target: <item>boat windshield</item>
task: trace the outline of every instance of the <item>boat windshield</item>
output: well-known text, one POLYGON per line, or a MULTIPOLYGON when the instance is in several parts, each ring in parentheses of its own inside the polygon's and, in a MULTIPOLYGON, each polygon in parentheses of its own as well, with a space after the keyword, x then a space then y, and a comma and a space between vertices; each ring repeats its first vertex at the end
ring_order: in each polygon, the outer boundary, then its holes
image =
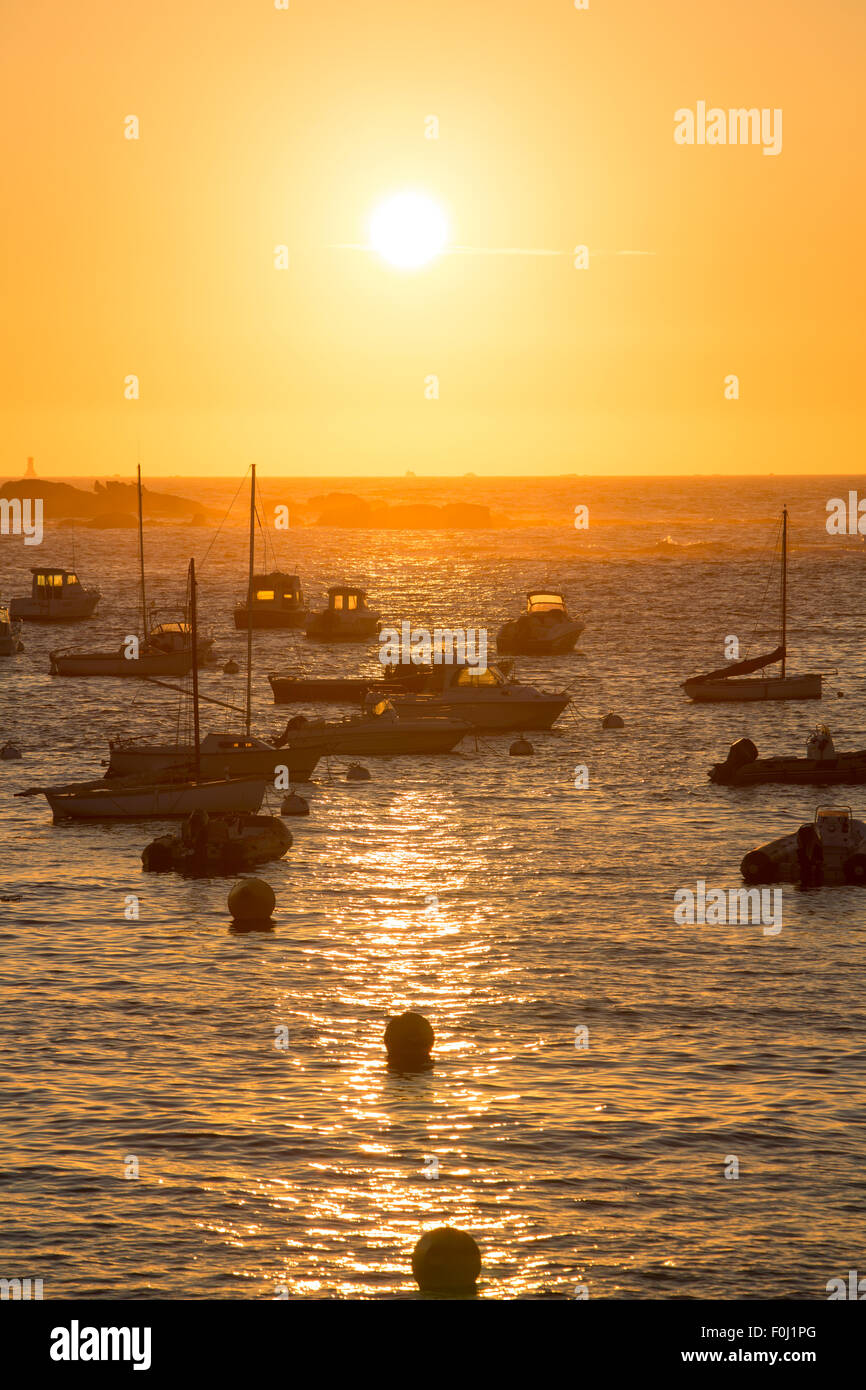
POLYGON ((483 670, 468 666, 464 666, 460 671, 455 684, 461 687, 494 687, 505 683, 499 673, 490 668, 483 670))
POLYGON ((564 599, 561 595, 553 593, 530 593, 527 597, 527 613, 537 613, 553 611, 564 611, 565 607, 564 599))

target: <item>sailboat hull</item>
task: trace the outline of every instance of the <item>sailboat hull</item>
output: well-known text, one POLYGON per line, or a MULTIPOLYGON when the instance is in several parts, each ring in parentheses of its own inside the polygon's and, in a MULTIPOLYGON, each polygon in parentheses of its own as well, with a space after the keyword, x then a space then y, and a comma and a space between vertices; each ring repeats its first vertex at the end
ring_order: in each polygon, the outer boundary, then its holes
POLYGON ((267 787, 263 779, 237 779, 130 787, 93 784, 44 789, 55 820, 100 820, 186 817, 195 811, 255 813, 259 810, 267 787))
POLYGON ((822 675, 810 673, 806 675, 762 678, 703 680, 686 681, 682 687, 692 701, 704 703, 715 702, 742 702, 753 701, 822 699, 822 675))
POLYGON ((184 676, 191 670, 192 661, 189 649, 170 652, 149 652, 140 654, 137 659, 125 658, 122 653, 50 653, 51 674, 70 677, 90 677, 141 678, 168 676, 184 676))

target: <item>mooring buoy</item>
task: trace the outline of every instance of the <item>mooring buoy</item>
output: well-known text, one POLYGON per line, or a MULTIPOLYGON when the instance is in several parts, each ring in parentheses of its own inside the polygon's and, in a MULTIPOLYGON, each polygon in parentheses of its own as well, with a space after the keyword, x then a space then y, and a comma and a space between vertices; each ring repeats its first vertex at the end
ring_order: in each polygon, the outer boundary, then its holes
POLYGON ((426 1232, 416 1242, 412 1257, 412 1271, 420 1289, 425 1292, 458 1293, 474 1293, 482 1265, 480 1250, 476 1242, 468 1233, 445 1225, 426 1232))

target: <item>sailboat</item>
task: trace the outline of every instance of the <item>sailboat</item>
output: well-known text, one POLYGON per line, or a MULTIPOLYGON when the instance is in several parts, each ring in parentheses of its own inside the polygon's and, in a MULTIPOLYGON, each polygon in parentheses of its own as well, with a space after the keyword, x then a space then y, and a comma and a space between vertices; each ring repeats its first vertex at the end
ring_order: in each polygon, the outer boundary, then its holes
MULTIPOLYGON (((53 651, 49 653, 51 674, 62 676, 140 678, 187 675, 193 664, 193 647, 189 623, 184 620, 151 624, 147 608, 144 558, 141 468, 138 464, 137 472, 139 540, 140 597, 142 621, 142 637, 136 646, 127 642, 118 649, 110 652, 53 651)), ((204 638, 195 644, 199 665, 206 660, 213 645, 213 638, 204 638)))
MULTIPOLYGON (((19 796, 44 794, 56 820, 100 820, 186 817, 195 812, 230 812, 253 813, 258 811, 264 798, 268 779, 261 775, 243 778, 208 780, 201 777, 198 668, 192 664, 192 695, 194 728, 193 777, 149 781, 134 778, 96 781, 44 788, 33 788, 15 794, 19 796)), ((190 624, 193 643, 197 637, 195 561, 189 562, 190 624)))
POLYGON ((743 701, 820 699, 822 695, 822 674, 815 673, 793 676, 787 674, 787 545, 788 511, 783 507, 781 533, 781 620, 779 645, 767 654, 734 663, 682 682, 682 689, 695 702, 736 702, 743 701), (777 665, 781 666, 780 674, 754 676, 752 673, 777 665))
MULTIPOLYGON (((158 776, 170 769, 191 771, 194 754, 203 773, 219 777, 262 776, 273 782, 276 768, 286 767, 291 781, 307 781, 322 756, 329 751, 329 742, 323 733, 287 736, 285 744, 278 748, 252 735, 252 677, 254 609, 249 603, 246 608, 247 622, 247 671, 245 710, 245 732, 208 733, 200 742, 198 752, 188 743, 171 744, 120 740, 111 742, 108 778, 133 774, 158 776)), ((254 463, 251 468, 248 592, 252 590, 255 570, 256 470, 254 463)))

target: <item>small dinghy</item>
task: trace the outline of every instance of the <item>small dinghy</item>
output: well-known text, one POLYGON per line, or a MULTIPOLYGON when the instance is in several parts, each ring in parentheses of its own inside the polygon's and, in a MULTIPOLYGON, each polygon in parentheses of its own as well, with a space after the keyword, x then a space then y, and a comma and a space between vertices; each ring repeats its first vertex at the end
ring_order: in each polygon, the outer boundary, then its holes
POLYGON ((141 857, 144 870, 150 872, 175 872, 195 876, 231 875, 283 857, 292 844, 292 835, 280 818, 267 815, 209 815, 198 810, 185 821, 178 835, 167 834, 158 837, 145 847, 141 857))
POLYGON ((785 882, 811 886, 849 884, 866 886, 866 824, 853 818, 849 806, 822 805, 817 808, 814 823, 805 823, 796 832, 783 836, 749 852, 743 859, 740 867, 743 878, 749 884, 785 882))
POLYGON ((837 753, 829 727, 820 723, 808 739, 806 757, 760 758, 756 747, 750 739, 740 739, 731 745, 725 762, 715 764, 708 772, 709 779, 716 784, 735 787, 745 787, 772 782, 799 785, 852 785, 866 783, 866 750, 837 753))

